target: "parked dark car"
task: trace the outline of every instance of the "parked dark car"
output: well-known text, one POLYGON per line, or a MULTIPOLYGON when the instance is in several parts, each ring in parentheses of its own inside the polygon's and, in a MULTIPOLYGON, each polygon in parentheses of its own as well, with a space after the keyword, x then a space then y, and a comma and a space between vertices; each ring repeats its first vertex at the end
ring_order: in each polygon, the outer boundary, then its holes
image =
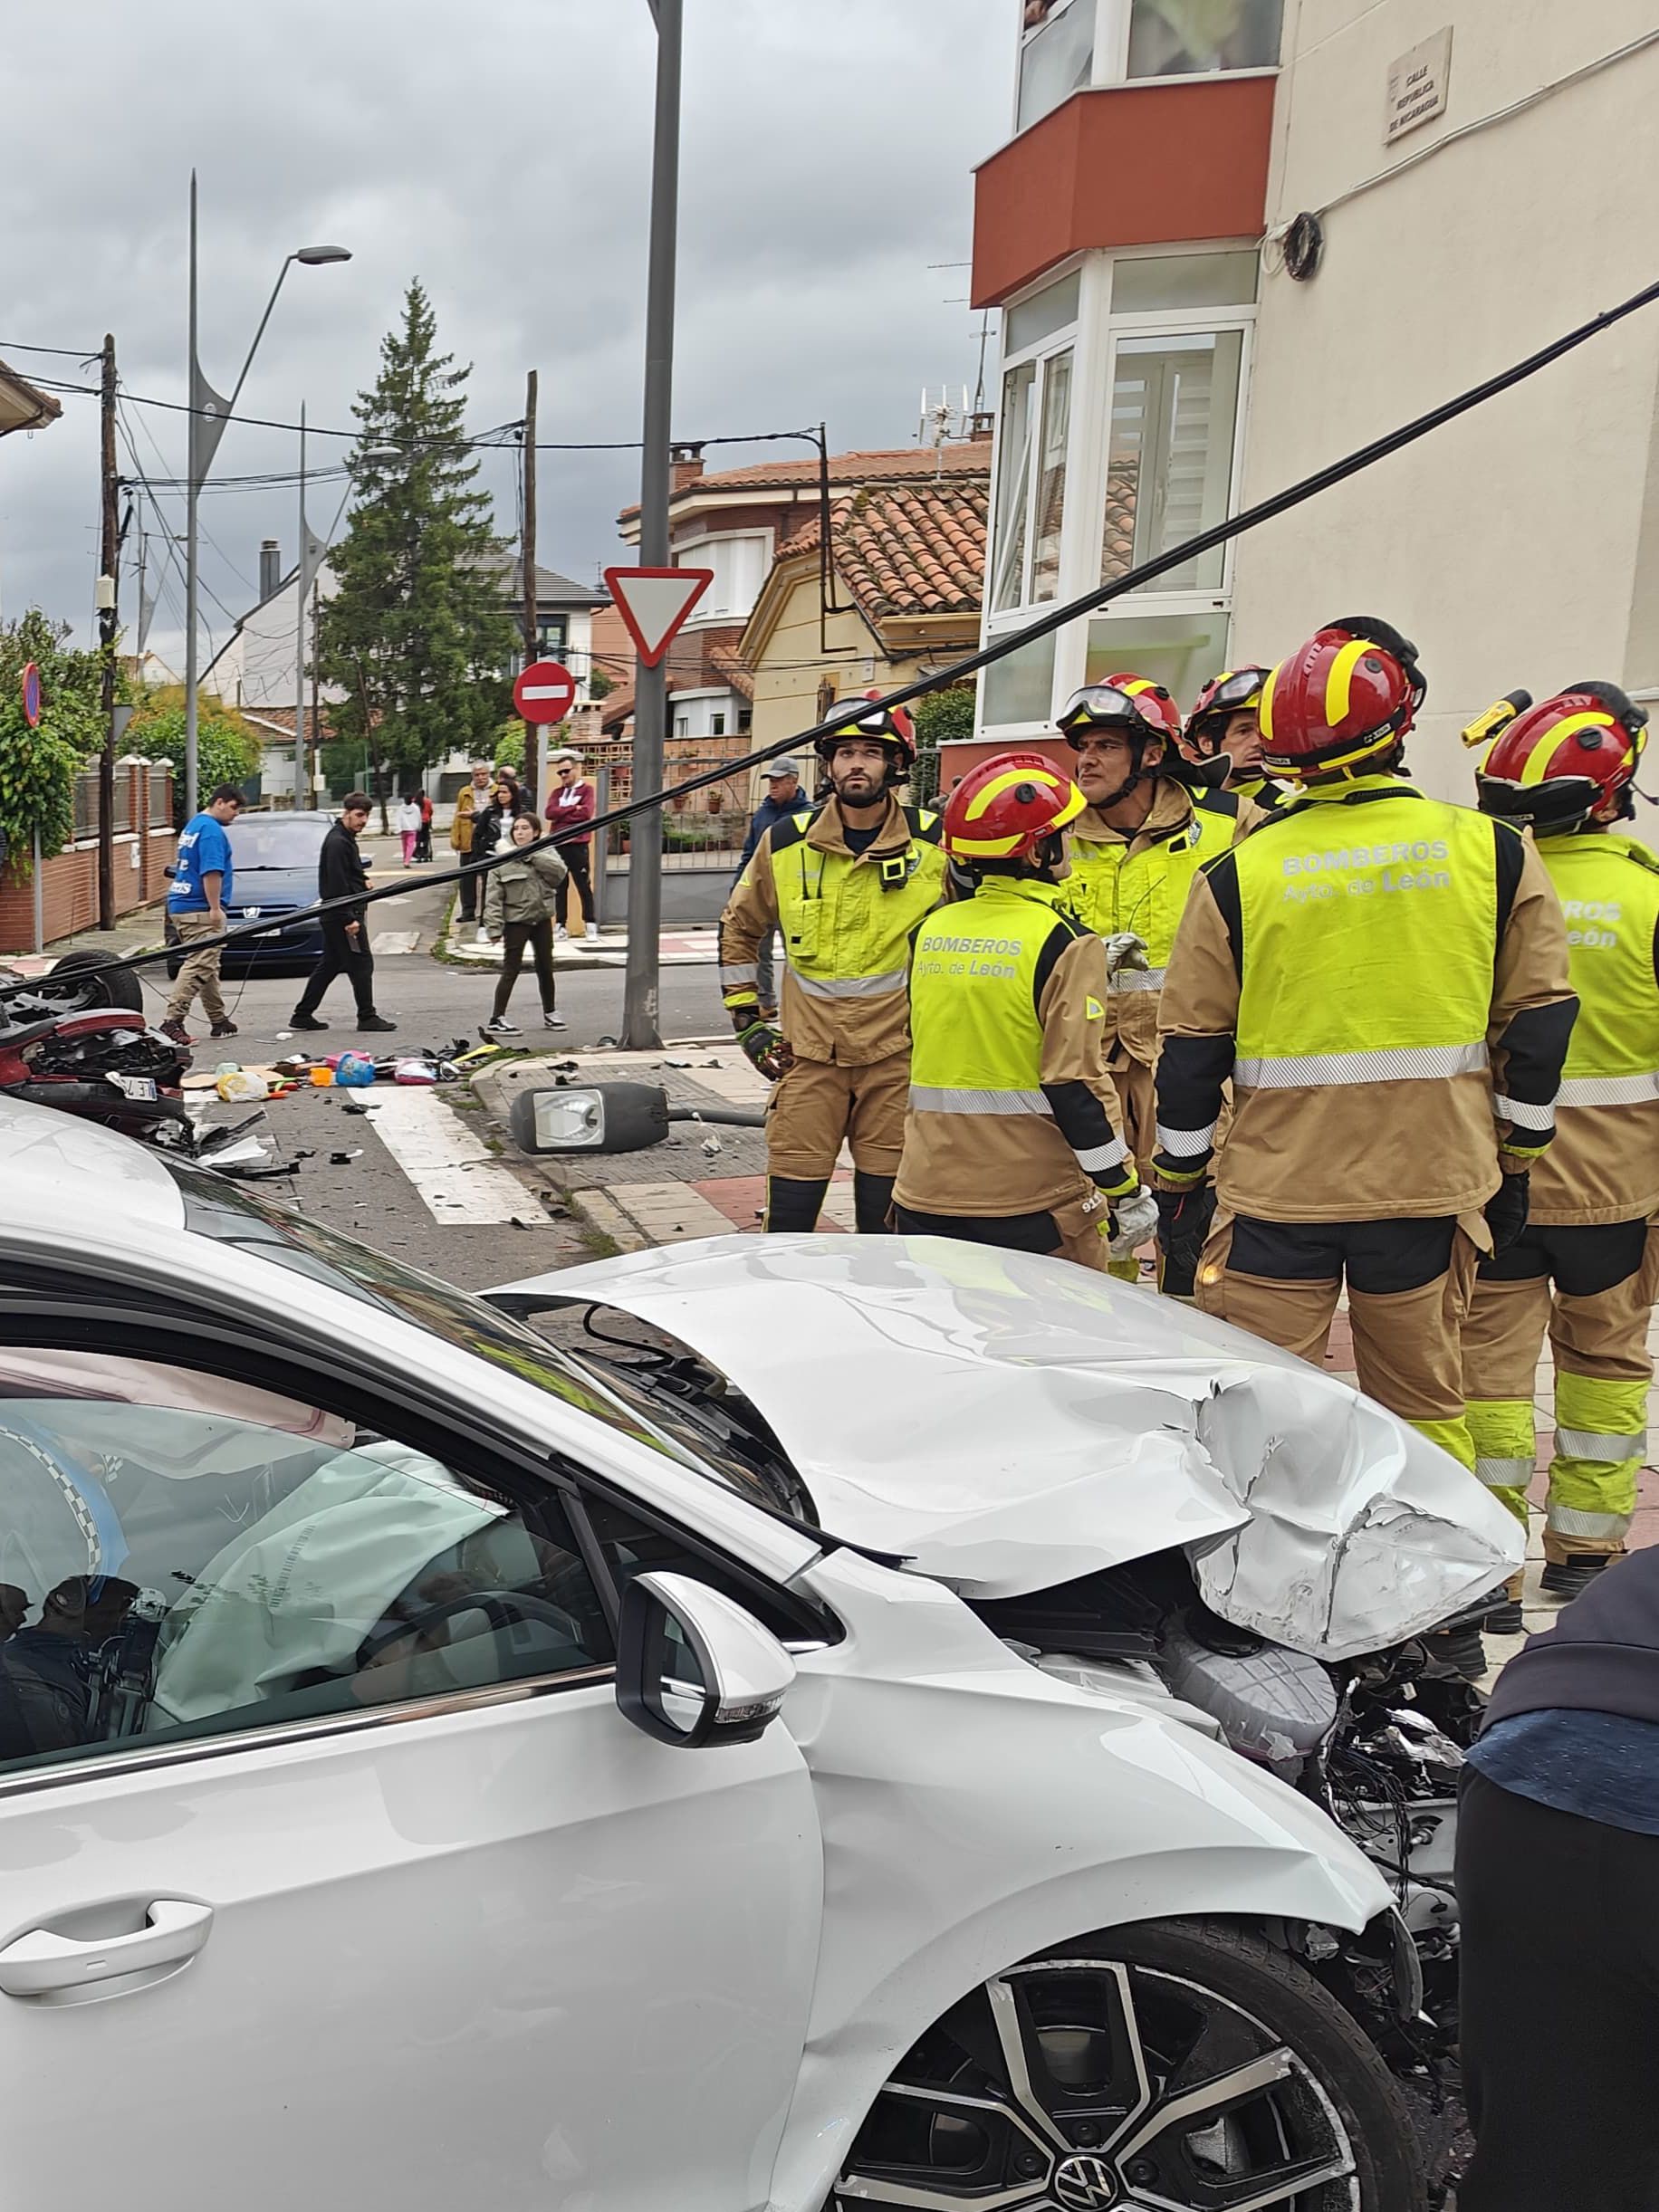
MULTIPOLYGON (((310 906, 317 902, 319 856, 327 831, 337 817, 331 812, 247 813, 229 825, 234 869, 233 895, 225 912, 231 926, 310 906)), ((321 924, 313 919, 225 948, 221 972, 229 975, 301 973, 310 970, 321 953, 321 924)), ((168 973, 176 977, 183 957, 175 952, 168 961, 168 973)), ((177 933, 169 915, 165 936, 169 946, 177 944, 177 933)))

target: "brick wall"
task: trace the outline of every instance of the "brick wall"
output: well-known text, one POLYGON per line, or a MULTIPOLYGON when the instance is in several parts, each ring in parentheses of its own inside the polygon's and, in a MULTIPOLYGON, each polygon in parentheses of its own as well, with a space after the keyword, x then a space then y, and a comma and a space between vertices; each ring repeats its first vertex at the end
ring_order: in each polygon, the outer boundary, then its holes
MULTIPOLYGON (((48 943, 98 924, 98 856, 96 839, 82 838, 42 863, 43 938, 48 943)), ((170 825, 116 837, 114 847, 114 892, 118 916, 126 914, 164 896, 168 885, 163 870, 176 856, 176 834, 170 825)), ((17 953, 34 948, 34 885, 30 874, 8 864, 0 874, 0 949, 17 953)), ((148 809, 144 763, 120 761, 116 776, 130 779, 129 821, 144 822, 148 809)), ((119 789, 117 819, 122 818, 119 789)))

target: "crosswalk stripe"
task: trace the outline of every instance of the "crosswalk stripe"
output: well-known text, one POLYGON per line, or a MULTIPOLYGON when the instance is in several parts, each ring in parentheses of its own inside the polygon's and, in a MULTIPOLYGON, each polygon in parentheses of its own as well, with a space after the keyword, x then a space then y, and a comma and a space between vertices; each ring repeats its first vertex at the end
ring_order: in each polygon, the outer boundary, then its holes
POLYGON ((436 1221, 460 1226, 505 1224, 517 1220, 533 1228, 554 1226, 519 1177, 497 1163, 480 1137, 432 1090, 413 1087, 388 1087, 370 1095, 367 1117, 376 1135, 414 1188, 436 1221))

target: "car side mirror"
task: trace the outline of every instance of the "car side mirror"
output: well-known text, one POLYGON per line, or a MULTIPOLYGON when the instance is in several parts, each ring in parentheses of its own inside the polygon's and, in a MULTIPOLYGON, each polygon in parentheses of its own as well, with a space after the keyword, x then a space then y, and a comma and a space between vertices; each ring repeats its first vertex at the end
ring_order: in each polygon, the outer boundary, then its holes
POLYGON ((618 1639, 617 1699, 624 1716, 648 1736, 681 1748, 754 1741, 776 1717, 796 1674, 793 1661, 777 1640, 736 1602, 690 1577, 670 1573, 649 1573, 631 1580, 623 1594, 618 1639))

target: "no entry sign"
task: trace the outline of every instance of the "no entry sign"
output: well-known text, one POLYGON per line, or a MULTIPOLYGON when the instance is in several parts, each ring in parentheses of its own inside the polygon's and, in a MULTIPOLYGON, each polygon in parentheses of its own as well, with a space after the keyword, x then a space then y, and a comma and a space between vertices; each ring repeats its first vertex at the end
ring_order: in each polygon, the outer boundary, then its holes
POLYGON ((576 698, 576 681, 568 668, 557 661, 544 660, 532 663, 519 675, 513 687, 513 703, 522 718, 533 724, 552 724, 566 718, 576 698))

